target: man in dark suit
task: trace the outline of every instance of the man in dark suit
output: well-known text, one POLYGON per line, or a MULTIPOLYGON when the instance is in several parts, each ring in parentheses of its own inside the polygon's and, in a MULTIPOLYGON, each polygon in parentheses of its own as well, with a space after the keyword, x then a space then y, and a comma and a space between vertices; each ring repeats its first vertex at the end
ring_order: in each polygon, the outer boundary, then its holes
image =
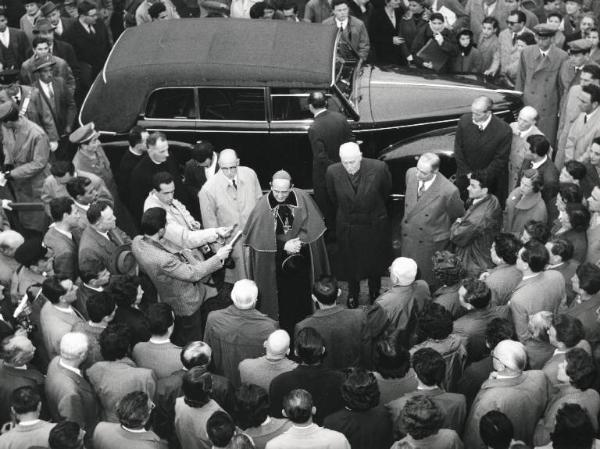
POLYGON ((297 324, 295 330, 295 335, 307 327, 312 327, 323 337, 329 355, 323 360, 323 366, 330 369, 344 369, 351 366, 359 366, 361 361, 365 361, 370 341, 367 327, 366 314, 361 310, 350 310, 337 305, 336 301, 340 292, 336 279, 325 275, 314 284, 312 292, 313 299, 317 302, 319 307, 314 313, 297 324))
MULTIPOLYGON (((175 198, 187 206, 189 202, 179 171, 178 163, 169 152, 169 145, 166 136, 161 132, 154 132, 147 139, 147 153, 134 168, 129 179, 129 200, 128 205, 135 222, 139 224, 142 216, 144 203, 148 195, 153 188, 152 183, 152 179, 154 175, 160 172, 169 172, 173 178, 175 186, 175 198)), ((197 197, 194 201, 198 202, 197 197)))
POLYGON ((129 148, 123 155, 120 161, 119 167, 116 175, 116 179, 119 191, 119 195, 122 200, 128 199, 129 189, 129 180, 133 170, 138 163, 140 162, 147 150, 146 143, 149 134, 143 127, 136 125, 130 131, 128 137, 129 148))
POLYGON ((456 184, 460 191, 464 200, 468 194, 466 190, 469 184, 468 175, 476 170, 483 170, 490 185, 490 192, 503 201, 507 195, 507 167, 512 141, 512 132, 508 124, 492 114, 493 101, 488 97, 479 97, 473 101, 471 108, 472 112, 464 115, 460 118, 457 128, 454 149, 454 153, 457 165, 456 184))
POLYGON ((330 166, 326 173, 327 190, 330 199, 337 210, 336 217, 336 235, 339 248, 338 278, 347 280, 349 284, 348 305, 353 308, 358 306, 361 279, 368 278, 370 300, 372 302, 378 297, 381 285, 381 275, 389 265, 391 257, 390 228, 386 207, 386 203, 391 190, 391 175, 385 163, 374 159, 364 159, 357 143, 349 142, 342 145, 339 152, 341 161, 330 166))
POLYGON ((52 116, 59 140, 59 147, 56 156, 59 159, 69 160, 68 154, 66 137, 71 133, 72 127, 76 117, 77 109, 73 95, 74 91, 68 87, 64 79, 54 75, 53 70, 55 62, 50 54, 35 60, 34 67, 34 73, 38 73, 38 78, 32 85, 39 90, 42 101, 45 102, 51 112, 52 116))
POLYGON ((329 229, 333 228, 334 217, 331 204, 328 198, 325 179, 325 174, 328 166, 339 161, 339 149, 342 144, 354 140, 347 118, 341 113, 327 109, 327 99, 323 92, 312 92, 309 96, 308 102, 310 111, 315 116, 314 121, 308 131, 308 135, 313 155, 313 180, 314 198, 324 216, 326 225, 329 229))
POLYGON ((431 286, 434 282, 432 255, 437 251, 445 250, 449 242, 450 228, 456 219, 463 216, 465 211, 458 189, 439 172, 440 158, 432 153, 425 153, 420 157, 416 168, 409 169, 406 174, 406 186, 405 209, 401 230, 401 250, 403 257, 414 259, 419 268, 422 278, 431 286))
POLYGON ((98 20, 98 10, 95 3, 86 0, 78 4, 78 11, 79 15, 78 19, 64 39, 72 45, 79 60, 88 64, 91 66, 91 80, 95 79, 96 75, 101 71, 110 50, 110 43, 106 27, 102 20, 98 20))
POLYGON ((270 408, 269 415, 278 418, 283 418, 281 405, 285 396, 293 390, 298 388, 305 389, 312 395, 317 411, 314 417, 316 424, 322 424, 325 417, 343 408, 344 404, 341 393, 341 387, 345 376, 339 371, 329 369, 323 366, 326 348, 324 340, 316 330, 311 327, 307 327, 298 332, 295 341, 295 354, 300 364, 293 370, 280 374, 272 380, 269 390, 270 408))
POLYGON ((446 372, 446 367, 444 359, 440 353, 430 348, 423 348, 416 351, 412 356, 411 364, 416 373, 419 385, 416 391, 408 393, 388 403, 387 407, 394 423, 394 428, 401 432, 406 433, 399 418, 402 410, 408 400, 419 395, 424 395, 430 398, 440 409, 444 418, 442 427, 454 430, 460 435, 462 432, 467 411, 465 395, 447 392, 442 387, 446 372))
POLYGON ((589 162, 585 163, 586 171, 586 177, 588 185, 593 186, 600 186, 600 137, 596 137, 589 148, 588 153, 589 158, 589 162))
POLYGON ((28 39, 25 33, 19 29, 8 27, 8 18, 7 11, 2 7, 0 7, 0 62, 2 70, 15 69, 20 70, 22 63, 33 53, 28 39))
POLYGON ((74 201, 68 197, 64 196, 50 200, 50 212, 53 223, 45 234, 43 243, 54 252, 53 269, 55 274, 69 278, 74 281, 78 275, 78 254, 77 243, 80 237, 78 232, 79 216, 78 210, 74 207, 74 201))
POLYGON ((59 39, 64 39, 74 25, 76 21, 74 18, 66 17, 61 17, 60 11, 57 5, 51 1, 48 1, 42 5, 40 9, 42 16, 48 20, 53 27, 55 27, 54 32, 58 40, 59 39))
POLYGON ((91 385, 83 376, 79 366, 85 361, 88 350, 88 340, 84 333, 70 332, 61 338, 60 351, 60 356, 55 357, 49 365, 45 385, 45 393, 53 422, 59 422, 65 419, 76 423, 86 431, 86 440, 90 442, 95 427, 99 419, 99 404, 91 385))
POLYGON ((115 263, 116 250, 120 247, 126 245, 131 245, 131 240, 125 232, 116 227, 116 220, 112 208, 106 203, 99 201, 91 204, 87 212, 87 217, 89 224, 83 232, 80 242, 78 255, 79 267, 81 271, 99 272, 104 268, 108 269, 112 274, 121 274, 132 273, 136 267, 134 257, 123 257, 123 263, 115 263))

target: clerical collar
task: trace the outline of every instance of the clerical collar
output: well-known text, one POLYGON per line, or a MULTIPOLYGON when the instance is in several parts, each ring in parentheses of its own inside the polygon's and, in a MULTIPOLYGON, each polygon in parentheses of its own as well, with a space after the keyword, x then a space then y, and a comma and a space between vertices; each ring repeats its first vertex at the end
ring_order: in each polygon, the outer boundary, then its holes
POLYGON ((298 203, 297 198, 295 192, 291 190, 289 195, 286 199, 285 201, 281 202, 281 203, 276 200, 272 192, 269 192, 268 196, 268 200, 270 209, 273 209, 278 206, 282 205, 286 205, 296 207, 298 206, 298 203))

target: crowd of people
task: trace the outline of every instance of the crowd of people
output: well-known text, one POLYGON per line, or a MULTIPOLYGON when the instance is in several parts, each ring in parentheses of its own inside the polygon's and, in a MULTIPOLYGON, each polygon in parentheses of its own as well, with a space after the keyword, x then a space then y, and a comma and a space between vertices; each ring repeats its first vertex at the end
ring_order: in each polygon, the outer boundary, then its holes
POLYGON ((597 24, 600 2, 573 0, 391 0, 385 1, 343 0, 275 1, 67 0, 63 3, 5 0, 0 10, 0 110, 3 156, 0 180, 0 449, 263 448, 596 449, 600 406, 600 219, 600 56, 597 24), (510 125, 493 114, 492 99, 479 96, 458 122, 454 146, 456 172, 446 178, 438 155, 424 152, 405 174, 405 200, 402 221, 391 221, 387 211, 393 180, 385 162, 364 157, 345 116, 329 109, 326 92, 311 92, 307 102, 314 119, 307 133, 313 157, 313 194, 295 187, 288 171, 275 171, 265 194, 253 168, 242 165, 235 150, 198 140, 185 161, 170 152, 168 136, 136 126, 128 134, 129 146, 111 167, 93 123, 75 126, 76 112, 121 31, 153 21, 201 15, 316 22, 340 28, 339 53, 375 62, 418 67, 435 72, 477 74, 523 92, 523 107, 510 125))

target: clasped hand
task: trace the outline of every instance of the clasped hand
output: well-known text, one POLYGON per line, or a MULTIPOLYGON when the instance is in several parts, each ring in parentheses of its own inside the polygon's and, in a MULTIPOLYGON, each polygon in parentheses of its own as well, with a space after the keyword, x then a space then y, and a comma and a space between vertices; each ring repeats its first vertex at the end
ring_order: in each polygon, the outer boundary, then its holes
POLYGON ((301 251, 302 243, 299 238, 295 238, 290 240, 289 240, 285 243, 284 248, 285 251, 290 254, 295 254, 301 251))

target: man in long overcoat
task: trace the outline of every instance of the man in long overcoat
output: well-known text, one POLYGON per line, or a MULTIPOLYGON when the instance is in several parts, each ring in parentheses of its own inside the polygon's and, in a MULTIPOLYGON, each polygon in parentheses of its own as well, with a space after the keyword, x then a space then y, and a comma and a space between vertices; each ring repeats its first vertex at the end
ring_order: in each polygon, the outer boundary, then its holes
MULTIPOLYGON (((0 120, 3 124, 2 129, 5 171, 2 176, 10 181, 17 202, 40 202, 44 179, 50 174, 48 162, 50 147, 48 137, 40 127, 26 118, 20 116, 17 106, 11 101, 0 104, 0 120)), ((45 229, 46 223, 45 215, 43 210, 35 211, 19 211, 19 218, 22 226, 29 230, 41 233, 45 229)))
POLYGON ((458 188, 439 172, 440 161, 438 156, 432 153, 425 153, 420 157, 416 168, 412 168, 407 171, 406 178, 405 210, 401 228, 401 250, 403 257, 414 259, 420 269, 421 277, 431 286, 434 280, 432 258, 436 251, 443 251, 449 243, 451 225, 458 218, 463 216, 465 211, 458 188))
POLYGON ((340 147, 340 162, 330 166, 326 174, 327 190, 331 201, 336 209, 336 235, 338 244, 337 277, 349 282, 348 306, 357 307, 360 290, 360 280, 368 278, 370 298, 372 302, 378 296, 381 285, 381 275, 388 266, 391 258, 391 242, 390 225, 386 207, 386 202, 391 190, 391 176, 385 162, 371 159, 363 159, 358 144, 349 141, 340 147))
POLYGON ((334 214, 327 193, 325 178, 327 168, 332 164, 339 161, 339 148, 343 143, 354 140, 347 118, 339 112, 327 110, 327 97, 321 92, 314 92, 309 95, 309 108, 315 117, 313 123, 309 129, 308 134, 313 156, 313 167, 312 176, 315 201, 323 214, 325 222, 329 229, 333 229, 334 214))
POLYGON ((562 65, 568 62, 568 56, 566 52, 556 47, 553 43, 553 37, 556 31, 551 25, 541 24, 534 27, 537 44, 525 47, 522 52, 515 85, 515 89, 523 92, 523 100, 525 105, 532 106, 537 110, 539 115, 537 126, 548 139, 552 146, 556 146, 556 141, 560 100, 560 95, 565 90, 560 76, 562 65))

